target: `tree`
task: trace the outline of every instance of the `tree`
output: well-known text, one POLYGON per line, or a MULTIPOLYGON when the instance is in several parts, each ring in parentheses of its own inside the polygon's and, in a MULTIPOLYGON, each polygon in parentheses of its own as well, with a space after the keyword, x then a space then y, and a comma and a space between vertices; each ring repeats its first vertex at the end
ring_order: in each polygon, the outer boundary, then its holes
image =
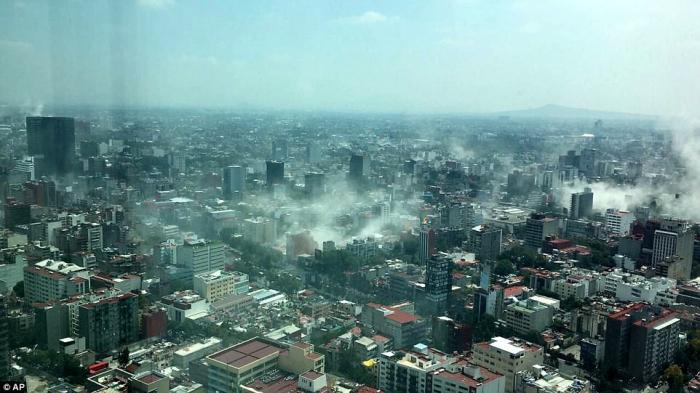
POLYGON ((682 369, 676 364, 672 364, 665 370, 664 375, 666 380, 669 385, 669 393, 679 393, 683 392, 684 380, 684 375, 682 369))
POLYGON ((506 259, 500 259, 497 263, 494 270, 494 273, 499 276, 506 276, 514 273, 515 271, 514 267, 510 260, 506 259))
POLYGON ((24 283, 25 282, 21 281, 17 283, 16 283, 14 287, 13 286, 13 291, 16 296, 22 298, 24 298, 24 292, 25 294, 24 287, 24 283))

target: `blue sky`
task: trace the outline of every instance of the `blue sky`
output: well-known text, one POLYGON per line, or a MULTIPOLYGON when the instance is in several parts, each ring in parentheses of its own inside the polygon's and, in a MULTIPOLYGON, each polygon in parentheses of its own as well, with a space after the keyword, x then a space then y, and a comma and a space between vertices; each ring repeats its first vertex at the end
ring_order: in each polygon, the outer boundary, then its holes
POLYGON ((385 1, 295 1, 75 0, 53 1, 8 0, 0 2, 0 102, 17 103, 118 104, 164 106, 186 106, 257 107, 283 109, 429 113, 434 112, 464 113, 516 109, 555 104, 606 110, 669 115, 697 115, 700 99, 700 1, 501 1, 497 0, 385 1))

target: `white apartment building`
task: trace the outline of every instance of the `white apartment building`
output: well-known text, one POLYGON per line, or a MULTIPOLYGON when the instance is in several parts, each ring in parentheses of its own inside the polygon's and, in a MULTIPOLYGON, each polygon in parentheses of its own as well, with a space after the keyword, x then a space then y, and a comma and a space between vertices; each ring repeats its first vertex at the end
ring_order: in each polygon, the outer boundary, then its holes
POLYGON ((519 339, 508 339, 501 337, 493 337, 490 342, 484 342, 476 344, 473 348, 472 360, 474 364, 481 366, 495 373, 500 374, 505 376, 505 393, 511 393, 515 392, 516 384, 516 376, 518 372, 530 370, 533 366, 544 362, 544 352, 542 347, 519 339))
POLYGON ((631 224, 636 220, 635 216, 631 212, 622 210, 612 209, 606 209, 605 222, 606 229, 610 235, 612 235, 620 237, 629 235, 631 224))

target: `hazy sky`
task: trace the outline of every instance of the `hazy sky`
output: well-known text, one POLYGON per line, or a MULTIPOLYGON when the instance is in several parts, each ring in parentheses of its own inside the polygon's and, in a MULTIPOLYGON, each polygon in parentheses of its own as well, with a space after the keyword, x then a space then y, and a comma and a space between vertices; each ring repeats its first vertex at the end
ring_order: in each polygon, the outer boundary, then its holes
POLYGON ((297 1, 73 0, 54 1, 0 0, 0 103, 80 103, 173 106, 245 106, 287 109, 429 112, 475 112, 515 109, 554 104, 607 110, 670 115, 695 115, 700 107, 700 1, 659 0, 655 1, 501 1, 497 0, 429 1, 297 1))

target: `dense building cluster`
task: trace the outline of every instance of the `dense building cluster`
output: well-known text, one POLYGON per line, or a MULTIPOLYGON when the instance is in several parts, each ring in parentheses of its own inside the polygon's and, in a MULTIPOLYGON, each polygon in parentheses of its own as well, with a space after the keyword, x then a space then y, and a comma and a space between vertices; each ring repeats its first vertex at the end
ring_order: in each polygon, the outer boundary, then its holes
POLYGON ((69 107, 57 112, 65 117, 10 115, 0 118, 0 196, 3 202, 0 241, 0 380, 46 378, 54 391, 271 393, 308 392, 468 393, 613 392, 627 386, 656 389, 697 386, 700 301, 698 226, 681 193, 685 163, 670 159, 674 149, 662 132, 642 120, 545 119, 323 115, 178 111, 87 111, 69 107))

